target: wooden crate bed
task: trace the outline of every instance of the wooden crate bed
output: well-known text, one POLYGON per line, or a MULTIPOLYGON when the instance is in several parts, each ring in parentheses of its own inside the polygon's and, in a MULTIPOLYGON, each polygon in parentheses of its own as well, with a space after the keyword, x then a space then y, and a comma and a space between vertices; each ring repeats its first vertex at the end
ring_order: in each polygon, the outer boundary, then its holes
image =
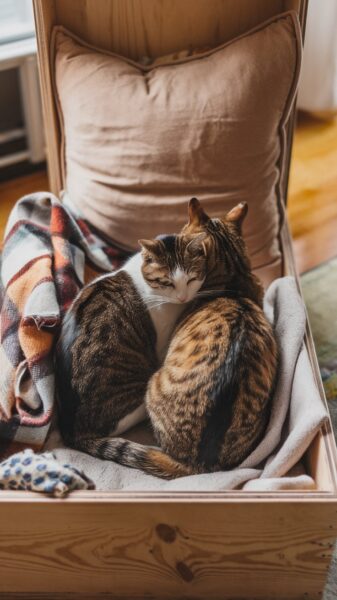
MULTIPOLYGON (((54 500, 28 493, 6 492, 1 493, 0 590, 4 598, 91 598, 141 598, 240 599, 317 599, 321 597, 337 530, 337 455, 330 422, 318 434, 304 457, 307 471, 314 479, 318 488, 314 491, 245 492, 241 491, 193 493, 74 492, 68 499, 54 500)), ((297 10, 304 31, 306 1, 263 0, 157 0, 34 0, 37 28, 50 176, 52 191, 58 193, 62 186, 59 145, 60 139, 50 78, 49 43, 52 27, 59 23, 92 43, 132 56, 137 49, 152 47, 163 54, 184 47, 184 38, 193 29, 193 43, 212 39, 214 32, 224 41, 289 8, 297 10)), ((284 258, 284 274, 296 275, 289 229, 286 218, 281 233, 281 245, 284 258)), ((322 401, 326 403, 311 334, 308 325, 305 341, 322 401)), ((289 123, 287 161, 289 166, 293 121, 294 114, 289 123)))

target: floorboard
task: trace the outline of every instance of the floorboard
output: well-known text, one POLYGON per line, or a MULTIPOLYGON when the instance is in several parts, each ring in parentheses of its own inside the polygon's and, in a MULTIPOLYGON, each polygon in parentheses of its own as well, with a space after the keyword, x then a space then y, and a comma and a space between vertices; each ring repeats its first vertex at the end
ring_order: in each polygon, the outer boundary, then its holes
POLYGON ((7 220, 10 212, 17 199, 27 194, 38 191, 45 191, 49 189, 47 174, 45 171, 41 171, 15 179, 0 183, 0 240, 3 240, 7 220))
POLYGON ((289 189, 288 210, 291 229, 293 238, 296 261, 299 272, 304 272, 326 260, 337 255, 337 118, 329 122, 316 120, 309 116, 301 114, 295 134, 289 189))

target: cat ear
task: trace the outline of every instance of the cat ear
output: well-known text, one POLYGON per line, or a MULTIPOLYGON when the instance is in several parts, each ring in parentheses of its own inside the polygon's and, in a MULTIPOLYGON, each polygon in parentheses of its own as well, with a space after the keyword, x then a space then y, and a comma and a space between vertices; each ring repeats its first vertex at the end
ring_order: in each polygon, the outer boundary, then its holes
POLYGON ((189 217, 189 221, 188 225, 191 226, 196 226, 194 227, 205 225, 209 221, 209 217, 204 211, 198 199, 194 197, 189 201, 188 210, 189 217))
POLYGON ((149 239, 151 240, 143 239, 139 239, 138 242, 142 249, 152 254, 158 255, 160 252, 162 245, 160 241, 161 240, 155 240, 149 239))
POLYGON ((231 222, 235 224, 240 228, 247 214, 248 210, 248 205, 246 202, 242 202, 237 205, 228 212, 226 216, 226 220, 227 222, 231 222))

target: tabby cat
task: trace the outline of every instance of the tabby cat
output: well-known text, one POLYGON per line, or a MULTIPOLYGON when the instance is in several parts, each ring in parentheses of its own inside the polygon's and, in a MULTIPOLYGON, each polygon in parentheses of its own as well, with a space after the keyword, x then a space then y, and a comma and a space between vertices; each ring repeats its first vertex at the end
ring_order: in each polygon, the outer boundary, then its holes
POLYGON ((65 316, 59 341, 56 350, 56 381, 60 429, 65 442, 70 446, 86 451, 93 440, 120 434, 146 417, 144 399, 148 381, 159 366, 166 353, 169 339, 179 316, 199 290, 205 277, 206 260, 201 245, 203 236, 187 235, 166 236, 155 240, 139 240, 142 250, 134 256, 117 272, 101 276, 82 289, 65 316))
POLYGON ((258 443, 265 432, 277 371, 277 346, 272 328, 262 310, 263 290, 256 277, 252 274, 241 233, 241 226, 247 212, 247 204, 240 204, 231 210, 224 219, 210 219, 195 198, 189 204, 190 222, 182 231, 182 239, 202 236, 202 246, 207 262, 205 280, 196 300, 178 324, 162 366, 150 379, 146 396, 146 406, 160 449, 148 447, 118 438, 94 440, 87 448, 87 452, 139 469, 156 476, 168 479, 197 473, 233 469, 241 463, 258 443))

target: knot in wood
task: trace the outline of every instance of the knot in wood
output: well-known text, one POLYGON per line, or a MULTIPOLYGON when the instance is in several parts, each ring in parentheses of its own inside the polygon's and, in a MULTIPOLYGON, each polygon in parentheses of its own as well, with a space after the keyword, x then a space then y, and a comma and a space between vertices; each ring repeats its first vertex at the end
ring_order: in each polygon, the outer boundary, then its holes
POLYGON ((176 537, 176 529, 173 527, 169 525, 161 523, 156 526, 156 532, 157 534, 160 539, 167 543, 172 543, 175 541, 176 537))

